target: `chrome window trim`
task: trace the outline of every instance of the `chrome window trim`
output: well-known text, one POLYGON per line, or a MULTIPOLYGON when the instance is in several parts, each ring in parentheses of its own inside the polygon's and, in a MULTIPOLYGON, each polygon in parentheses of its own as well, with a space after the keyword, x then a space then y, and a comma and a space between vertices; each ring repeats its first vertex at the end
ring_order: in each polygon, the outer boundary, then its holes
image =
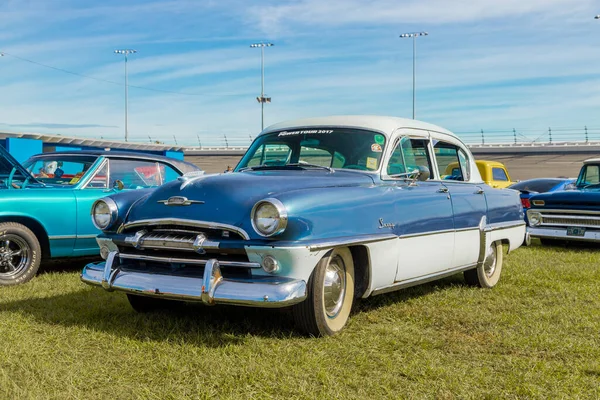
POLYGON ((261 236, 267 238, 275 236, 280 234, 284 232, 287 226, 288 220, 288 216, 287 211, 284 205, 280 200, 273 198, 267 198, 257 202, 252 208, 250 217, 252 226, 256 233, 261 236), (257 227, 255 223, 255 214, 257 209, 264 203, 269 203, 274 206, 277 210, 279 215, 279 222, 277 228, 273 233, 269 234, 265 234, 260 231, 257 227))
POLYGON ((229 224, 217 223, 213 222, 184 219, 174 218, 160 218, 158 219, 148 219, 129 222, 121 225, 117 231, 117 233, 122 233, 124 230, 137 227, 141 227, 163 225, 179 225, 191 227, 222 230, 235 232, 244 238, 244 240, 250 240, 250 237, 244 229, 229 224))
POLYGON ((93 189, 99 189, 106 190, 110 189, 110 164, 108 163, 108 159, 104 158, 100 164, 89 176, 82 184, 80 188, 83 190, 88 189, 88 186, 95 176, 101 171, 105 164, 107 166, 106 187, 104 188, 90 188, 93 189))
MULTIPOLYGON (((389 142, 385 144, 387 148, 381 162, 378 170, 380 171, 380 178, 382 181, 401 182, 406 180, 405 176, 401 178, 391 176, 387 174, 387 168, 391 159, 393 152, 401 142, 402 138, 417 139, 427 141, 426 150, 427 148, 427 155, 430 165, 433 167, 437 166, 431 158, 431 132, 423 129, 409 128, 397 128, 389 137, 389 142)), ((432 171, 430 171, 430 181, 432 171)))

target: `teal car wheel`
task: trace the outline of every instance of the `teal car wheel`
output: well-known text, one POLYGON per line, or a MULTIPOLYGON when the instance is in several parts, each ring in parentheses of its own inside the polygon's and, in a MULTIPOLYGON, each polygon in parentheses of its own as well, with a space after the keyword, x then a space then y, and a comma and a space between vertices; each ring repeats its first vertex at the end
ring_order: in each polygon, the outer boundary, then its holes
POLYGON ((39 268, 41 260, 41 250, 39 242, 33 232, 22 224, 11 222, 0 223, 0 286, 7 286, 20 284, 29 281, 37 272, 39 268))

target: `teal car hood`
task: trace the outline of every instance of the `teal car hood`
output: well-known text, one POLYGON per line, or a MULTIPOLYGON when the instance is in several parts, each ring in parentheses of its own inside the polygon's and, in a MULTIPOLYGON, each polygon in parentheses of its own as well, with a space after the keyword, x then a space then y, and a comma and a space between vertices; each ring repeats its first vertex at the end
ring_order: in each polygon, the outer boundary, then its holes
POLYGON ((26 179, 30 182, 38 182, 15 158, 11 156, 9 152, 5 150, 1 145, 0 147, 0 175, 4 178, 8 178, 13 172, 14 168, 20 175, 18 176, 26 179))

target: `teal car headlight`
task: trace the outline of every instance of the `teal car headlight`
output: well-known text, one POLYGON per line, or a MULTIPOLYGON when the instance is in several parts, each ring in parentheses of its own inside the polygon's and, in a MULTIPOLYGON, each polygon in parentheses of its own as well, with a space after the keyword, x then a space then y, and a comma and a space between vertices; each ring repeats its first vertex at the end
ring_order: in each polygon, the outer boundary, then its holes
POLYGON ((92 207, 91 211, 91 215, 92 221, 95 227, 101 230, 105 230, 111 227, 115 222, 117 218, 118 214, 118 208, 115 202, 110 198, 104 198, 95 201, 92 207))
POLYGON ((251 220, 254 230, 260 235, 264 237, 270 237, 282 233, 285 229, 287 225, 288 215, 284 205, 278 199, 269 198, 257 202, 254 206, 251 213, 251 220))

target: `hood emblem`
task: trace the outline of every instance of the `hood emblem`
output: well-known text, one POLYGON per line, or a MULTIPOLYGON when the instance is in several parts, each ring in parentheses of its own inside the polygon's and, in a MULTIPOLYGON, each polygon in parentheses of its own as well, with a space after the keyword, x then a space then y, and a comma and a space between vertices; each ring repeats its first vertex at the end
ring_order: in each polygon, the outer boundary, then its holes
POLYGON ((173 196, 166 200, 159 200, 156 202, 169 206, 188 206, 192 204, 202 204, 206 203, 203 201, 193 200, 189 200, 188 198, 181 196, 173 196))

